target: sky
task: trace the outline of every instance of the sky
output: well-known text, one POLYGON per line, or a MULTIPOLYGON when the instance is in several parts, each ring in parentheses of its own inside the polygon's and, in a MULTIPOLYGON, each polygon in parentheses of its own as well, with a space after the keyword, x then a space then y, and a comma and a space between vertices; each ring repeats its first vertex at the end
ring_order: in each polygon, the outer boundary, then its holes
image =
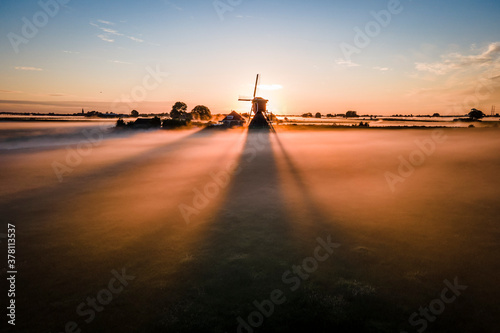
POLYGON ((213 113, 246 112, 251 108, 248 102, 238 102, 238 96, 252 96, 256 73, 262 74, 257 96, 269 99, 269 110, 279 114, 301 114, 306 112, 341 113, 354 109, 360 114, 424 114, 461 115, 476 107, 489 114, 493 105, 500 105, 500 2, 473 0, 387 0, 330 1, 264 0, 163 0, 129 1, 66 0, 15 1, 0 1, 0 111, 64 113, 97 110, 104 112, 129 113, 133 108, 143 113, 169 112, 176 101, 184 101, 190 110, 197 105, 207 105, 213 113))

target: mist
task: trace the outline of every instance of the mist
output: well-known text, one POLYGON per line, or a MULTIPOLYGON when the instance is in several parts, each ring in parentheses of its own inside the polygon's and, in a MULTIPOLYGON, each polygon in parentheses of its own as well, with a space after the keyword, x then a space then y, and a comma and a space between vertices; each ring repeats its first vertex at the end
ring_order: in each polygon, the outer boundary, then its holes
MULTIPOLYGON (((101 332, 120 326, 125 331, 188 331, 216 327, 215 331, 237 330, 237 317, 244 318, 254 310, 252 300, 264 300, 274 288, 283 288, 282 274, 294 264, 311 255, 318 237, 329 237, 341 246, 294 293, 286 294, 288 302, 262 325, 261 331, 276 331, 300 312, 305 301, 327 324, 354 327, 358 315, 383 322, 393 329, 407 328, 409 314, 431 301, 442 288, 442 280, 458 277, 469 287, 460 303, 441 316, 435 331, 464 324, 465 329, 495 327, 499 317, 493 317, 500 290, 497 285, 498 268, 500 136, 497 129, 439 129, 397 130, 385 129, 279 130, 275 133, 229 130, 133 131, 116 135, 104 126, 42 126, 35 129, 22 126, 1 129, 1 178, 0 205, 4 221, 16 224, 20 275, 18 302, 27 319, 22 321, 23 331, 63 331, 66 323, 74 320, 82 330, 101 332), (90 322, 74 313, 77 306, 106 285, 112 270, 124 269, 135 277, 119 296, 90 322), (341 306, 330 303, 342 298, 341 306), (356 296, 346 296, 355 287, 356 296)), ((299 319, 297 327, 312 327, 299 319)))

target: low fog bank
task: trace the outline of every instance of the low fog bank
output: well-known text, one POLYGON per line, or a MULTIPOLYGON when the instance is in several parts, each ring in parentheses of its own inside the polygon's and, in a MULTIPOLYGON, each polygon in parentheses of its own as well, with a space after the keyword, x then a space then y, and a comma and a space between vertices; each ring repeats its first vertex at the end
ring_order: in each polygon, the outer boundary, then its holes
MULTIPOLYGON (((4 220, 17 226, 20 277, 19 311, 26 315, 18 326, 26 332, 63 331, 66 323, 74 320, 83 331, 105 332, 118 327, 123 331, 236 331, 238 317, 246 318, 254 309, 253 300, 264 300, 274 288, 284 288, 280 274, 312 255, 319 237, 329 237, 341 246, 314 271, 261 328, 263 332, 298 323, 327 328, 357 327, 361 331, 372 331, 383 326, 385 331, 408 330, 408 317, 421 306, 429 304, 443 289, 443 281, 457 278, 469 288, 434 322, 433 331, 469 331, 476 328, 491 332, 500 318, 496 305, 500 290, 497 285, 500 230, 498 224, 500 188, 500 130, 477 129, 391 130, 372 129, 280 131, 262 135, 241 130, 218 131, 202 130, 138 132, 81 146, 70 136, 53 149, 2 150, 0 206, 4 220), (104 288, 112 276, 110 271, 124 268, 134 279, 89 323, 75 312, 78 305, 104 288)), ((45 129, 41 135, 63 131, 77 135, 82 127, 45 129)))
MULTIPOLYGON (((378 286, 388 299, 416 309, 434 299, 426 293, 442 291, 442 281, 456 277, 472 290, 456 311, 447 313, 454 320, 461 323, 463 331, 481 328, 488 332, 498 324, 498 311, 494 310, 500 291, 495 281, 500 272, 498 267, 500 231, 498 220, 500 209, 500 131, 496 129, 457 129, 427 130, 366 130, 310 132, 283 132, 278 135, 283 148, 277 150, 289 157, 280 159, 285 196, 289 197, 289 210, 297 217, 298 233, 302 235, 316 228, 310 218, 311 214, 319 211, 321 218, 334 226, 349 266, 360 277, 378 286)), ((442 323, 444 331, 449 323, 442 323)))
POLYGON ((92 137, 98 137, 106 138, 119 135, 121 134, 113 130, 115 124, 110 122, 95 122, 91 123, 87 122, 0 122, 0 150, 7 150, 31 148, 49 148, 51 147, 78 143, 87 140, 92 137))

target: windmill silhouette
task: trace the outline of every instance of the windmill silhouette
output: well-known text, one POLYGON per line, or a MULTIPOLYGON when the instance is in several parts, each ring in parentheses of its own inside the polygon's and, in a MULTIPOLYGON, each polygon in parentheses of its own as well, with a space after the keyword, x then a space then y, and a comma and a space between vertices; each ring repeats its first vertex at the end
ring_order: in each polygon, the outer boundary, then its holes
POLYGON ((273 129, 272 122, 268 115, 267 104, 268 100, 261 97, 256 97, 256 95, 259 83, 260 76, 261 75, 257 74, 253 96, 252 98, 239 98, 238 101, 248 101, 252 102, 252 106, 249 119, 249 129, 258 129, 256 128, 265 129, 273 129))

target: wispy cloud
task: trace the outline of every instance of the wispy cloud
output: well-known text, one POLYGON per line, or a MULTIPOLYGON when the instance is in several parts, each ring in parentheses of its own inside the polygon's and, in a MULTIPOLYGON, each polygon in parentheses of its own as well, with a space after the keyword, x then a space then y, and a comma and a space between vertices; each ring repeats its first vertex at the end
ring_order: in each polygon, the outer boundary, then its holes
POLYGON ((391 69, 387 67, 381 67, 377 66, 372 68, 375 70, 384 71, 388 71, 391 69))
POLYGON ((22 93, 22 91, 5 90, 4 90, 0 89, 0 93, 22 93))
POLYGON ((60 97, 64 96, 68 96, 67 94, 61 93, 49 93, 48 96, 60 97))
POLYGON ((15 68, 16 70, 33 71, 43 71, 43 69, 42 68, 30 67, 20 66, 16 66, 15 68))
POLYGON ((359 67, 360 65, 351 61, 352 60, 338 59, 334 62, 338 65, 348 67, 359 67))
POLYGON ((98 37, 102 40, 108 42, 113 43, 115 40, 109 37, 109 35, 105 34, 100 34, 96 36, 98 37))
POLYGON ((80 52, 75 51, 63 50, 62 52, 69 54, 79 54, 80 52))
POLYGON ((109 25, 115 25, 115 23, 109 21, 103 20, 99 20, 101 19, 97 20, 98 22, 109 25))
MULTIPOLYGON (((122 36, 127 38, 133 41, 141 43, 145 41, 141 39, 133 36, 126 35, 118 31, 118 30, 107 27, 100 26, 100 25, 90 21, 90 25, 95 27, 102 31, 102 33, 98 34, 97 37, 106 42, 112 43, 116 41, 116 37, 120 37, 122 36)), ((102 20, 98 20, 98 22, 99 22, 110 25, 114 25, 115 24, 107 21, 102 22, 102 20)))
POLYGON ((113 35, 119 36, 123 36, 123 34, 113 29, 103 27, 99 28, 106 33, 113 35))
POLYGON ((141 39, 136 37, 130 36, 128 36, 126 37, 132 40, 137 42, 141 42, 141 43, 145 41, 141 39))
POLYGON ((442 61, 431 63, 415 63, 415 66, 418 71, 428 72, 439 75, 443 75, 456 70, 467 69, 476 66, 487 66, 499 61, 500 51, 500 42, 496 42, 488 45, 488 47, 481 53, 474 55, 465 55, 457 53, 453 53, 441 56, 442 61))

